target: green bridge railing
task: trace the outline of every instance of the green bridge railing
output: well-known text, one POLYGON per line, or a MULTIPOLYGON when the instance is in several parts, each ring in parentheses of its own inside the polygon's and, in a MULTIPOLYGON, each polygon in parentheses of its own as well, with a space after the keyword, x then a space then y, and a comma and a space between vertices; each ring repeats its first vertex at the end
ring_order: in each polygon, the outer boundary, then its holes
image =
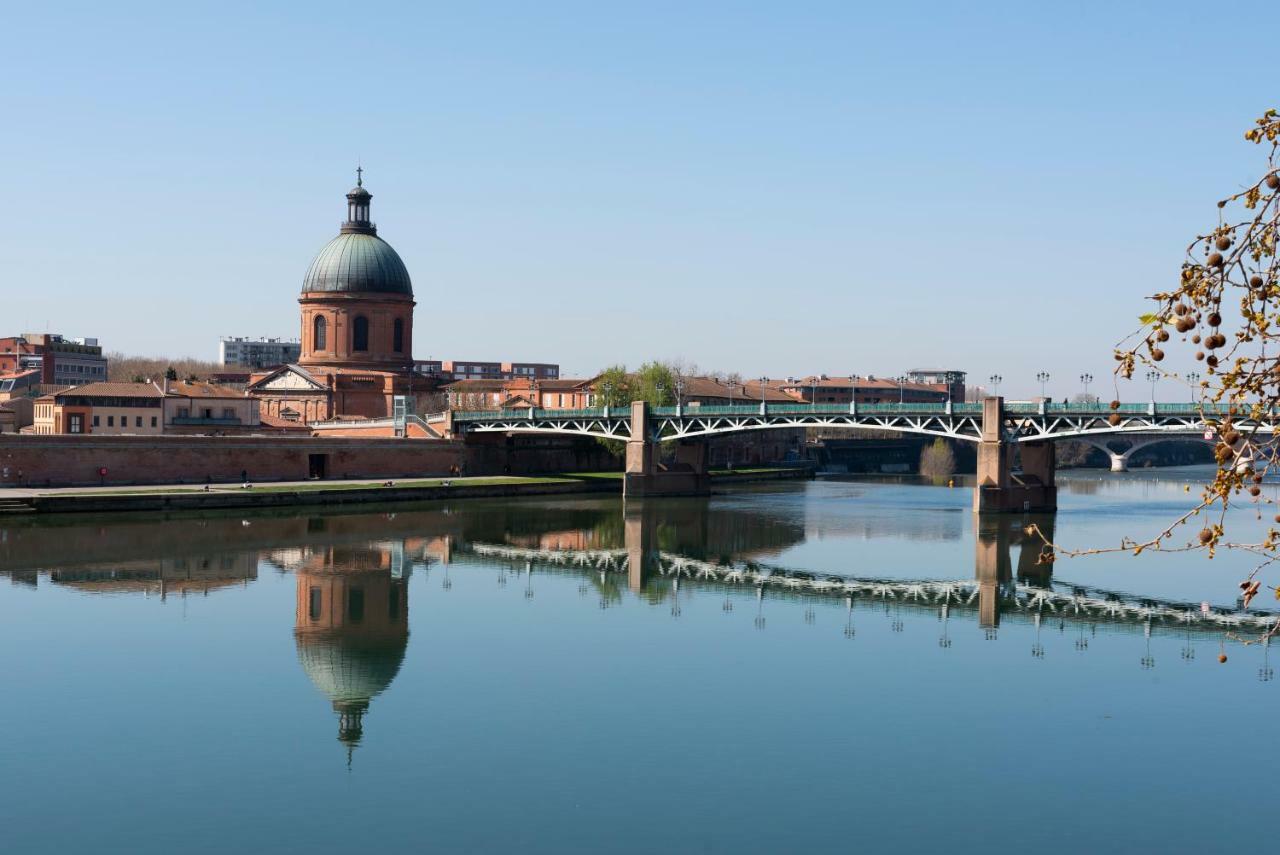
MULTIPOLYGON (((522 418, 593 418, 630 419, 630 407, 615 408, 551 409, 466 410, 453 412, 454 421, 472 422, 506 420, 522 418)), ((893 403, 857 404, 851 413, 863 416, 946 416, 981 417, 982 403, 967 402, 948 405, 944 403, 893 403)), ((1004 413, 1014 416, 1059 415, 1108 417, 1113 411, 1108 403, 1065 403, 1005 402, 1004 413)), ((1125 415, 1205 416, 1220 417, 1228 413, 1227 404, 1167 403, 1121 403, 1116 412, 1125 415)), ((656 417, 740 416, 747 417, 761 414, 761 406, 757 403, 742 405, 696 405, 653 407, 650 412, 656 417)), ((796 416, 838 416, 851 414, 850 404, 769 403, 763 411, 769 415, 796 416)))

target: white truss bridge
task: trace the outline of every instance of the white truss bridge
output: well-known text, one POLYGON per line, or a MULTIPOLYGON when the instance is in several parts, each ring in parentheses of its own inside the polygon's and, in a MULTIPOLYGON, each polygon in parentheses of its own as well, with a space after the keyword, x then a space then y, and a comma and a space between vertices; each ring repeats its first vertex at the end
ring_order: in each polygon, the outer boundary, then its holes
MULTIPOLYGON (((1055 581, 1044 587, 1009 580, 996 586, 1002 610, 1075 621, 1119 623, 1138 626, 1205 631, 1263 633, 1275 629, 1280 613, 1258 610, 1204 608, 1199 604, 1140 597, 1125 593, 1055 581)), ((876 600, 908 606, 977 608, 982 586, 978 580, 901 580, 804 573, 752 563, 723 565, 661 551, 653 554, 652 570, 661 577, 752 589, 760 593, 807 595, 862 600, 876 600)), ((485 558, 583 573, 628 574, 630 562, 628 550, 552 550, 473 542, 460 546, 461 551, 485 558)))
MULTIPOLYGON (((647 428, 650 441, 692 439, 744 431, 793 428, 835 428, 920 434, 973 442, 981 441, 983 416, 981 403, 949 404, 863 404, 839 405, 771 404, 748 406, 651 407, 647 428)), ((1107 404, 1014 403, 1005 403, 1002 413, 1002 434, 1007 441, 1028 442, 1074 438, 1093 439, 1131 435, 1149 437, 1201 437, 1210 423, 1226 414, 1226 407, 1208 404, 1125 403, 1113 412, 1120 417, 1117 425, 1110 422, 1113 411, 1107 404)), ((567 410, 527 409, 455 412, 452 417, 455 433, 542 433, 578 435, 620 440, 633 438, 630 408, 567 410)), ((1280 421, 1280 413, 1238 414, 1233 423, 1243 433, 1272 435, 1280 421)))

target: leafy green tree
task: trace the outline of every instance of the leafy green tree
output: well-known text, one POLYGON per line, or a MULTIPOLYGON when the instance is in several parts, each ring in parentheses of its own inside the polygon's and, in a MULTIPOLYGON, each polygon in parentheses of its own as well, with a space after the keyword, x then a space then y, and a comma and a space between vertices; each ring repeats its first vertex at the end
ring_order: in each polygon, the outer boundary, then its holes
POLYGON ((176 369, 171 365, 167 367, 164 375, 166 380, 175 381, 178 379, 178 374, 176 369))
MULTIPOLYGON (((679 374, 671 365, 658 361, 645 362, 636 372, 629 372, 624 364, 616 364, 605 369, 598 376, 594 390, 596 407, 628 408, 634 401, 646 401, 652 406, 671 406, 676 403, 679 374)), ((621 456, 626 448, 621 441, 600 439, 599 442, 615 456, 621 456)))
POLYGON ((636 372, 629 372, 624 364, 611 366, 601 372, 595 384, 596 406, 626 407, 635 401, 643 400, 654 406, 670 406, 676 403, 678 375, 670 365, 657 361, 644 363, 636 372))
POLYGON ((609 367, 602 371, 596 381, 594 393, 597 406, 618 407, 628 406, 634 398, 633 393, 634 384, 631 376, 627 371, 625 366, 620 364, 609 367))

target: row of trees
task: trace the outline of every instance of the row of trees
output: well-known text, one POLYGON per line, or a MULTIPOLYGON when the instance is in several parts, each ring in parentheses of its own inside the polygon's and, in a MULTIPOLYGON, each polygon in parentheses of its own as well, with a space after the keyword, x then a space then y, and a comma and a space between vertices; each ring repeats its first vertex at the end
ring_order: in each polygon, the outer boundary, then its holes
POLYGON ((116 352, 107 354, 108 362, 108 380, 114 382, 135 382, 158 381, 166 377, 171 380, 207 379, 210 374, 226 370, 220 363, 189 358, 183 358, 175 360, 138 356, 133 356, 116 352))

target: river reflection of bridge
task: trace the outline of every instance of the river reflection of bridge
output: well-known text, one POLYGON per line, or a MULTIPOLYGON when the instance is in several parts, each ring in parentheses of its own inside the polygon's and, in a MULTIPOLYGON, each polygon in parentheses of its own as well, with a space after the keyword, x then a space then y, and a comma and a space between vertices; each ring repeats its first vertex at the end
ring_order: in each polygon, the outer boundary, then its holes
MULTIPOLYGON (((211 593, 252 582, 261 571, 294 574, 296 587, 293 634, 300 666, 333 707, 340 741, 350 750, 359 743, 371 702, 394 682, 408 649, 409 577, 436 564, 463 564, 524 574, 529 592, 536 573, 573 574, 608 607, 633 596, 638 602, 669 604, 674 615, 693 597, 710 594, 729 611, 744 598, 753 599, 757 626, 765 627, 765 610, 773 600, 803 604, 807 620, 824 607, 843 611, 845 635, 855 634, 855 615, 868 608, 900 613, 936 614, 943 626, 940 644, 949 644, 948 628, 955 619, 971 621, 993 638, 1002 622, 1078 628, 1081 646, 1098 630, 1187 635, 1210 634, 1256 635, 1273 627, 1276 616, 1268 612, 1219 609, 1070 584, 1054 578, 1053 565, 1039 561, 1041 542, 1026 535, 1024 518, 968 516, 975 525, 972 573, 960 578, 944 568, 934 579, 900 579, 781 566, 776 557, 816 531, 803 502, 780 509, 737 500, 679 499, 623 505, 614 499, 590 497, 537 502, 472 502, 459 509, 443 505, 386 512, 183 516, 158 521, 141 517, 24 521, 0 527, 0 567, 15 583, 117 594, 211 593)), ((965 515, 945 511, 923 537, 960 538, 965 515)), ((1052 538, 1054 517, 1033 519, 1052 538)), ((856 544, 862 535, 843 531, 856 544)))
POLYGON ((624 543, 612 548, 552 549, 499 543, 469 542, 456 545, 452 560, 473 557, 483 563, 507 561, 518 571, 532 573, 533 569, 580 573, 596 579, 604 596, 618 597, 608 578, 626 576, 628 589, 653 601, 701 588, 755 591, 756 598, 837 599, 852 613, 855 606, 878 603, 911 609, 937 610, 942 618, 971 611, 990 637, 1003 619, 1012 618, 1039 624, 1046 620, 1077 623, 1143 632, 1148 636, 1154 631, 1267 633, 1280 616, 1269 611, 1217 609, 1187 602, 1137 596, 1119 591, 1055 581, 1044 538, 1053 538, 1054 515, 1033 516, 1020 519, 975 516, 975 554, 973 579, 900 579, 807 572, 754 560, 709 560, 663 549, 658 541, 659 525, 651 506, 643 505, 624 515, 624 543))

